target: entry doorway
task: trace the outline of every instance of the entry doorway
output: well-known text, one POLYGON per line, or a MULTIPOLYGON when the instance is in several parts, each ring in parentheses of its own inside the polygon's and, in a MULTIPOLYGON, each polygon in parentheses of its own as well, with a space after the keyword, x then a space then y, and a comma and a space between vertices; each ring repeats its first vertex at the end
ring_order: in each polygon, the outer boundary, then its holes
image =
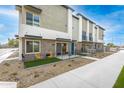
POLYGON ((56 43, 56 54, 57 56, 62 55, 68 54, 68 52, 67 51, 69 50, 67 50, 68 44, 66 43, 56 43))
POLYGON ((75 53, 75 43, 73 43, 75 42, 71 43, 71 55, 74 55, 75 53))

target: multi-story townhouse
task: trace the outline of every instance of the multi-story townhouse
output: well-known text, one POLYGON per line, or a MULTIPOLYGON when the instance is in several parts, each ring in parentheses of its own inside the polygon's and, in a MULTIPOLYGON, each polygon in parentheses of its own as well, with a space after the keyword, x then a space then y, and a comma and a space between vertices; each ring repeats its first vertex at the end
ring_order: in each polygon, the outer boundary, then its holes
POLYGON ((34 60, 36 57, 36 55, 40 55, 40 58, 43 58, 47 56, 55 56, 67 54, 71 55, 74 54, 75 44, 75 40, 72 39, 72 13, 74 10, 68 6, 60 5, 30 5, 25 5, 23 6, 16 6, 16 8, 19 12, 19 31, 18 35, 19 41, 19 56, 20 60, 24 60, 25 61, 30 60, 34 60))
POLYGON ((95 43, 96 41, 95 46, 96 51, 103 51, 104 49, 104 33, 105 29, 102 27, 98 25, 96 25, 95 30, 97 31, 93 32, 96 34, 96 38, 95 43))
POLYGON ((103 38, 103 34, 105 29, 100 26, 97 25, 92 21, 81 14, 74 15, 72 14, 74 10, 68 6, 60 5, 26 5, 22 6, 16 6, 16 7, 19 12, 19 31, 18 35, 19 43, 19 58, 24 61, 33 60, 37 57, 41 58, 45 58, 47 56, 54 56, 69 55, 74 55, 81 52, 87 52, 90 50, 100 51, 103 50, 103 43, 104 45, 103 38))
MULTIPOLYGON (((96 23, 95 23, 86 17, 79 13, 78 12, 77 16, 79 19, 79 28, 77 38, 78 38, 77 40, 78 44, 76 45, 79 47, 77 47, 80 52, 85 52, 83 53, 89 52, 102 51, 103 49, 104 42, 103 38, 104 40, 103 36, 104 32, 105 29, 100 26, 96 25, 96 23)), ((74 31, 73 34, 75 34, 74 31)))

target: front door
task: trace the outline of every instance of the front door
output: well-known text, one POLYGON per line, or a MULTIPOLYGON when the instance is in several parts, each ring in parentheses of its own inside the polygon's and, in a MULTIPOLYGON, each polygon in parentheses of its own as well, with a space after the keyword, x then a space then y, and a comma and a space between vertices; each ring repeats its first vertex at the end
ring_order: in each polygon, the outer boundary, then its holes
POLYGON ((62 52, 61 54, 62 49, 60 48, 62 48, 61 43, 57 43, 56 48, 56 55, 62 55, 62 52))
POLYGON ((71 54, 74 55, 75 53, 75 44, 73 43, 71 43, 71 54))

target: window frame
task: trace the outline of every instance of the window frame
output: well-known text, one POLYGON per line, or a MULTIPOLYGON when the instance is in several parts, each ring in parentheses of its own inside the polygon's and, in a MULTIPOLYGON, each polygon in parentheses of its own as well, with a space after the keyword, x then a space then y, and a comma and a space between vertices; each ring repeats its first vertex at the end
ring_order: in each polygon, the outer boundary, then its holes
POLYGON ((29 12, 26 12, 26 24, 29 25, 33 25, 33 18, 34 20, 33 16, 33 13, 29 12), (27 24, 28 20, 27 22, 27 14, 32 14, 32 23, 31 21, 32 24, 27 24))
POLYGON ((26 21, 26 25, 35 26, 40 27, 40 15, 38 14, 32 13, 34 12, 26 11, 26 19, 25 17, 26 21), (27 13, 28 13, 32 14, 33 18, 32 19, 32 25, 28 24, 27 23, 27 13), (37 16, 39 17, 39 23, 36 25, 33 24, 37 22, 34 21, 34 17, 37 16))
POLYGON ((40 16, 38 14, 33 14, 33 26, 37 26, 37 27, 40 27, 40 16), (39 17, 39 23, 38 24, 35 24, 36 22, 34 21, 34 17, 37 16, 39 17), (35 25, 34 25, 35 24, 35 25))
POLYGON ((41 53, 41 40, 34 40, 26 39, 25 42, 25 54, 32 54, 41 53), (27 53, 27 41, 32 41, 33 47, 33 52, 27 53), (39 52, 34 52, 34 43, 35 41, 39 42, 39 52))

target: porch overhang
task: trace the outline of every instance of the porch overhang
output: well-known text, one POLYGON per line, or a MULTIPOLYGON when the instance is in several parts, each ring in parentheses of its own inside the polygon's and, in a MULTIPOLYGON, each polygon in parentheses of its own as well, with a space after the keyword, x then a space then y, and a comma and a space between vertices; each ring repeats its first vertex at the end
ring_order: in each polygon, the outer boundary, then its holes
POLYGON ((62 41, 67 42, 71 42, 71 39, 67 39, 61 38, 56 38, 57 41, 62 41))
MULTIPOLYGON (((26 35, 23 37, 21 38, 32 39, 42 39, 42 36, 38 36, 30 35, 26 35)), ((19 35, 15 35, 16 39, 19 39, 19 35)))

